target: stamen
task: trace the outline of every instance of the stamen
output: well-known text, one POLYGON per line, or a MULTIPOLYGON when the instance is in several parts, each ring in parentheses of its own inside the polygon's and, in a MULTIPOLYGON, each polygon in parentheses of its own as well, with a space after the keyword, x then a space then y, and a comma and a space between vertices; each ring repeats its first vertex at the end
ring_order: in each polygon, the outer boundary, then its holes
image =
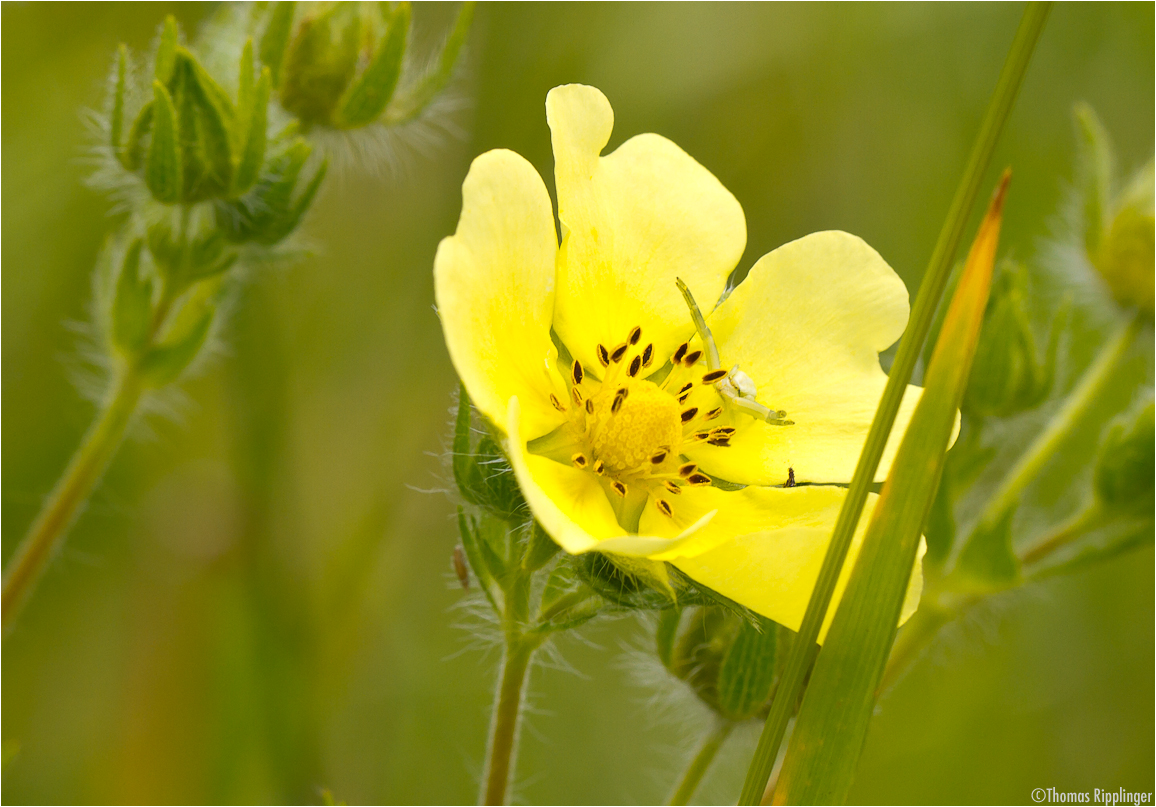
POLYGON ((558 411, 563 412, 567 411, 566 406, 552 393, 548 396, 552 404, 558 411))
POLYGON ((699 431, 692 434, 691 438, 698 441, 705 440, 711 437, 711 433, 708 429, 707 431, 699 431))
POLYGON ((666 516, 671 517, 672 515, 672 509, 669 503, 663 499, 656 499, 655 503, 658 510, 666 516))
POLYGON ((632 377, 636 377, 641 368, 642 364, 642 360, 641 356, 635 356, 628 369, 628 376, 632 377))
POLYGON ((720 437, 712 437, 707 440, 708 444, 719 447, 730 447, 730 437, 718 436, 720 437))
POLYGON ((678 401, 680 404, 684 404, 690 396, 690 392, 686 392, 678 396, 678 401))
POLYGON ((619 481, 615 481, 611 484, 613 488, 617 494, 624 498, 627 494, 627 486, 623 483, 619 481))
POLYGON ((724 378, 728 375, 728 371, 724 369, 719 369, 705 374, 702 378, 702 383, 707 384, 714 383, 724 378))
POLYGON ((584 454, 580 453, 575 453, 571 458, 572 464, 577 468, 582 469, 586 467, 588 463, 588 461, 584 454))
POLYGON ((702 350, 696 350, 686 355, 683 360, 684 367, 692 367, 702 356, 702 350))
POLYGON ((711 483, 711 479, 707 475, 700 473, 691 474, 687 479, 687 484, 694 486, 699 486, 708 485, 711 483))
POLYGON ((653 359, 653 344, 648 344, 644 350, 642 356, 644 367, 649 367, 653 359))
POLYGON ((616 414, 620 409, 629 392, 626 387, 621 387, 616 393, 611 406, 611 413, 616 414))
POLYGON ((681 494, 681 490, 677 483, 672 480, 666 480, 664 483, 664 487, 671 493, 676 495, 681 494))
POLYGON ((610 360, 616 363, 620 362, 624 356, 629 346, 628 344, 624 342, 615 348, 613 352, 610 355, 610 360))
POLYGON ((607 367, 610 362, 610 356, 606 347, 601 344, 597 344, 597 354, 600 362, 603 367, 607 367))
POLYGON ((678 364, 686 354, 688 347, 687 343, 681 344, 672 357, 672 364, 678 364))
POLYGON ((641 329, 639 326, 635 326, 631 331, 628 340, 629 344, 632 346, 636 345, 639 341, 641 336, 641 329))
POLYGON ((659 465, 664 462, 668 455, 667 449, 661 448, 650 457, 650 462, 655 465, 659 465))
POLYGON ((723 410, 721 406, 707 412, 704 416, 704 420, 708 421, 716 418, 720 416, 723 410))
POLYGON ((681 413, 681 419, 683 423, 687 423, 694 418, 698 411, 698 407, 693 407, 686 410, 681 413))
POLYGON ((579 361, 575 360, 572 367, 572 379, 574 386, 582 383, 584 375, 582 367, 579 361))
POLYGON ((605 466, 602 460, 596 460, 593 466, 594 473, 600 476, 605 474, 605 466))
POLYGON ((679 475, 684 478, 689 476, 697 470, 697 465, 694 463, 688 463, 681 466, 678 470, 679 475))
POLYGON ((736 430, 732 427, 717 427, 712 430, 712 434, 718 436, 729 436, 734 434, 736 430))
POLYGON ((585 409, 588 414, 593 414, 594 408, 592 399, 587 399, 585 403, 585 409))
POLYGON ((571 388, 571 396, 576 406, 583 406, 583 396, 580 388, 576 386, 571 388))
POLYGON ((694 384, 693 382, 689 382, 679 389, 678 395, 681 395, 688 392, 693 388, 694 384))

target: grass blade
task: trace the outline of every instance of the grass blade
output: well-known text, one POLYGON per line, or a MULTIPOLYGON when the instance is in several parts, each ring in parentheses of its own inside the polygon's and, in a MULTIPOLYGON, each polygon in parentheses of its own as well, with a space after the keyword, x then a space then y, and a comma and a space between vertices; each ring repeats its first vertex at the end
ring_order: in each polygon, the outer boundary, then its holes
POLYGON ((871 484, 904 393, 948 279, 954 257, 1002 127, 1006 121, 1050 9, 1050 3, 1028 3, 998 81, 975 144, 921 284, 906 331, 889 374, 889 378, 864 445, 796 641, 791 649, 778 691, 748 771, 739 804, 751 805, 760 803, 792 711, 804 685, 806 674, 817 650, 816 641, 871 484))
POLYGON ((952 299, 926 375, 925 389, 901 444, 864 539, 863 545, 804 697, 774 795, 774 802, 798 804, 843 803, 851 786, 874 707, 875 695, 891 648, 923 528, 944 466, 945 456, 973 362, 989 293, 1008 176, 1006 172, 970 251, 961 280, 952 299))

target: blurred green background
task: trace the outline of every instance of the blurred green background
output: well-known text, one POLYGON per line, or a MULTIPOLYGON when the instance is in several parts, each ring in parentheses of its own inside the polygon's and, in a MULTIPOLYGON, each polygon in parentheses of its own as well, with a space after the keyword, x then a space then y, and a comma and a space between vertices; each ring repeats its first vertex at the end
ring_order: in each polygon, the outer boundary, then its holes
MULTIPOLYGON (((817 229, 840 228, 865 237, 915 290, 1022 8, 1019 4, 786 5, 788 4, 484 4, 479 10, 457 96, 468 103, 443 122, 444 135, 400 147, 391 166, 332 174, 305 228, 316 254, 296 265, 250 278, 237 301, 220 358, 142 425, 120 454, 3 650, 3 740, 17 754, 3 769, 6 802, 310 802, 328 787, 339 801, 472 803, 481 766, 497 653, 478 651, 449 566, 456 530, 441 464, 454 379, 432 305, 432 255, 458 219, 461 183, 472 156, 498 146, 526 155, 553 185, 543 99, 553 85, 582 81, 602 88, 616 109, 614 146, 640 131, 666 134, 716 174, 744 205, 750 234, 743 268, 777 245, 817 229)), ((1153 555, 1150 547, 1088 572, 998 598, 953 627, 880 706, 852 798, 863 803, 1028 803, 1031 788, 1153 790, 1153 555)), ((73 382, 84 370, 73 323, 85 320, 93 260, 112 224, 108 199, 88 188, 83 108, 99 108, 115 44, 145 49, 168 11, 192 31, 213 9, 199 4, 3 4, 3 177, 3 554, 6 562, 94 413, 73 382)), ((534 673, 531 717, 523 738, 517 799, 533 803, 652 803, 666 796, 702 715, 684 699, 655 699, 641 624, 626 618, 597 624, 563 643, 560 661, 534 673)), ((1152 155, 1154 10, 1152 4, 1060 4, 1054 10, 992 168, 1014 167, 1002 252, 1031 259, 1060 207, 1074 152, 1070 105, 1084 99, 1099 111, 1128 169, 1152 155)), ((699 795, 704 801, 734 801, 756 736, 754 727, 731 740, 699 795)), ((1064 509, 1087 479, 1061 463, 1030 496, 1064 509)), ((1084 301, 1070 363, 1087 362, 1104 327, 1096 301, 1084 301)), ((1138 355, 1105 402, 1102 418, 1125 406, 1137 375, 1151 381, 1150 354, 1138 355)), ((417 36, 435 40, 455 9, 417 4, 417 36)), ((1071 453, 1087 457, 1099 427, 1092 422, 1071 453)))

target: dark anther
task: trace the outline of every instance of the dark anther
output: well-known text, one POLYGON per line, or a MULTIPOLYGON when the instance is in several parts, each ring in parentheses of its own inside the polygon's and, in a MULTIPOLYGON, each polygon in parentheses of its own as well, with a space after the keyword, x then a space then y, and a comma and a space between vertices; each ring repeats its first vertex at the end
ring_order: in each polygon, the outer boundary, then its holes
POLYGON ((622 386, 616 393, 611 406, 611 413, 616 414, 619 410, 623 402, 626 398, 628 394, 628 389, 622 386))
POLYGON ((686 355, 683 360, 683 364, 687 367, 691 367, 702 357, 702 350, 696 350, 686 355))
POLYGON ((688 347, 688 343, 682 343, 672 357, 672 363, 675 364, 679 363, 686 354, 688 347))
POLYGON ((628 340, 629 344, 632 346, 636 345, 639 342, 641 334, 641 329, 638 325, 631 330, 628 340))
POLYGON ((643 366, 649 366, 653 358, 653 344, 648 344, 644 350, 642 355, 643 361, 643 366))
POLYGON ((730 447, 730 437, 720 436, 718 437, 712 437, 707 440, 708 444, 719 447, 730 447))
POLYGON ((672 516, 672 509, 669 503, 662 499, 656 499, 656 508, 665 515, 669 517, 672 516))
POLYGON ((576 406, 581 406, 583 403, 583 396, 581 390, 577 387, 571 387, 571 396, 576 406))
POLYGON ((687 423, 694 418, 698 411, 697 407, 693 407, 686 410, 681 413, 681 419, 683 423, 687 423))
POLYGON ((642 360, 641 356, 635 356, 628 369, 628 375, 631 377, 635 377, 641 369, 642 364, 642 360))
POLYGON ((597 353, 599 360, 603 367, 609 366, 610 356, 606 347, 602 344, 598 344, 597 349, 597 353))
POLYGON ((681 493, 681 488, 672 480, 666 480, 664 483, 664 487, 673 494, 677 495, 681 493))
POLYGON ((702 383, 707 384, 716 382, 726 377, 728 373, 728 370, 719 369, 703 375, 702 379, 702 383))
POLYGON ((719 427, 712 430, 712 434, 720 436, 729 436, 734 434, 736 430, 732 427, 719 427))
POLYGON ((581 384, 584 376, 582 367, 579 361, 575 360, 572 369, 572 380, 575 385, 581 384))
POLYGON ((681 395, 688 392, 693 388, 694 384, 693 382, 689 382, 680 389, 678 394, 681 395))
POLYGON ((687 479, 687 484, 698 486, 710 484, 711 480, 707 475, 700 473, 696 473, 689 476, 687 479))
POLYGON ((694 463, 688 463, 681 466, 680 467, 678 472, 681 477, 687 477, 697 470, 697 465, 694 463))
POLYGON ((690 396, 689 391, 678 396, 678 400, 679 404, 684 404, 690 396))
POLYGON ((706 413, 704 417, 705 420, 711 420, 716 418, 722 414, 722 407, 718 407, 706 413))
POLYGON ((598 475, 603 475, 605 472, 605 467, 603 461, 599 460, 596 460, 593 466, 593 471, 598 475))
POLYGON ((711 435, 711 431, 699 431, 692 434, 692 439, 697 440, 704 440, 708 439, 711 435))
POLYGON ((576 453, 571 458, 572 464, 578 468, 585 468, 588 462, 586 457, 581 453, 576 453))
POLYGON ((585 403, 585 409, 588 414, 593 414, 594 408, 592 399, 587 399, 585 403))
POLYGON ((611 361, 617 363, 621 361, 626 352, 629 347, 627 343, 622 343, 614 349, 610 356, 611 361))
POLYGON ((566 408, 556 396, 552 392, 549 397, 552 404, 558 411, 566 412, 566 408))
POLYGON ((649 461, 653 464, 658 465, 665 461, 668 453, 665 449, 661 449, 652 454, 649 461))
POLYGON ((624 498, 627 494, 627 486, 623 483, 619 481, 612 482, 612 486, 616 493, 624 498))

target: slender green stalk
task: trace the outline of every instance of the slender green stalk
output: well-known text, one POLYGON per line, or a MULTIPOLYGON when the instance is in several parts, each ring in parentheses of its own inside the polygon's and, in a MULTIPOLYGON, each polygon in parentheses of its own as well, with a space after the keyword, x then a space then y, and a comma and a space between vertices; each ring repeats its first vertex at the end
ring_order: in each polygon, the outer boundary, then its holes
POLYGON ((716 717, 715 723, 695 754, 667 803, 671 805, 687 805, 693 796, 721 747, 734 729, 735 722, 716 717))
POLYGON ((806 675, 818 651, 816 641, 856 527, 903 396, 947 282, 951 266, 1000 133, 1006 121, 1050 9, 1050 3, 1029 3, 1021 20, 959 186, 948 213, 920 287, 905 334, 897 352, 889 377, 854 473, 797 638, 791 651, 738 803, 752 806, 761 800, 789 720, 804 685, 806 675))
POLYGON ((1020 557, 1021 564, 1026 566, 1040 562, 1052 554, 1096 527, 1104 517, 1104 509, 1098 501, 1094 501, 1084 509, 1056 527, 1033 546, 1024 551, 1020 557))
POLYGON ((523 691, 530 663, 537 644, 518 639, 508 639, 503 658, 498 693, 491 724, 484 775, 482 803, 486 805, 500 805, 507 803, 510 775, 515 759, 517 737, 523 702, 523 691))
POLYGON ((118 379, 100 416, 91 427, 15 554, 4 574, 2 596, 2 630, 7 631, 49 561, 59 548, 68 529, 102 475, 123 438, 135 412, 143 390, 140 380, 132 370, 126 370, 118 379))
POLYGON ((1061 407, 1012 468, 1003 482, 984 508, 978 523, 978 529, 995 525, 1011 508, 1015 507, 1023 490, 1039 473, 1047 462, 1075 428, 1113 375, 1145 321, 1143 315, 1138 314, 1120 327, 1103 348, 1061 407))

